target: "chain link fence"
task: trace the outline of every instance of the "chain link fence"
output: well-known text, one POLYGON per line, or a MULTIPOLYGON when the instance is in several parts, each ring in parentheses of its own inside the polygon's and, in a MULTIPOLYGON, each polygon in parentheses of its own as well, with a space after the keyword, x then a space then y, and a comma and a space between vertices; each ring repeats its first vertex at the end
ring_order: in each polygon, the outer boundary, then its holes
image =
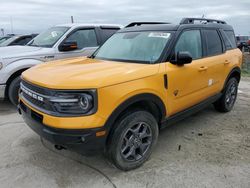
POLYGON ((243 59, 242 70, 243 76, 250 76, 250 53, 248 52, 244 52, 243 55, 243 59))

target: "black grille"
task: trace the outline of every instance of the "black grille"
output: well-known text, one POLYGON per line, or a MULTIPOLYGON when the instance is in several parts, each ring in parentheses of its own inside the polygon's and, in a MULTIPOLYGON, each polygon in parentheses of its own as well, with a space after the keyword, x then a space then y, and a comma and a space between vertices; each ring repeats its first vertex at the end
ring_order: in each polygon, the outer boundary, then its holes
POLYGON ((45 108, 45 103, 37 100, 31 97, 25 93, 23 93, 23 97, 30 102, 36 106, 38 106, 44 108, 45 108))
MULTIPOLYGON (((44 101, 41 101, 34 98, 27 94, 28 93, 22 92, 22 94, 23 98, 35 107, 39 109, 45 110, 48 111, 54 111, 54 108, 51 103, 50 103, 44 99, 44 101)), ((34 85, 29 83, 22 80, 21 85, 22 85, 26 88, 38 94, 42 95, 51 96, 52 92, 51 94, 50 90, 40 87, 34 85)))
POLYGON ((23 80, 22 79, 22 84, 29 89, 40 94, 45 95, 49 95, 52 93, 48 91, 50 90, 40 87, 36 86, 27 82, 23 80))

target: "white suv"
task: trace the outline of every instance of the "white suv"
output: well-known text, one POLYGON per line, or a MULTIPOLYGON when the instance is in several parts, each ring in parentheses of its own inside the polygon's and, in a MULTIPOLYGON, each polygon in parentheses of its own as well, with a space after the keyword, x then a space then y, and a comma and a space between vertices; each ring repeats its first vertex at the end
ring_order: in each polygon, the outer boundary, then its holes
POLYGON ((59 25, 55 26, 40 34, 32 40, 25 46, 16 46, 0 47, 0 99, 8 98, 13 104, 17 104, 18 97, 18 93, 20 81, 20 77, 21 73, 32 66, 48 61, 72 57, 83 56, 89 56, 102 44, 112 35, 122 27, 118 25, 106 25, 84 24, 67 24, 63 25, 59 25))

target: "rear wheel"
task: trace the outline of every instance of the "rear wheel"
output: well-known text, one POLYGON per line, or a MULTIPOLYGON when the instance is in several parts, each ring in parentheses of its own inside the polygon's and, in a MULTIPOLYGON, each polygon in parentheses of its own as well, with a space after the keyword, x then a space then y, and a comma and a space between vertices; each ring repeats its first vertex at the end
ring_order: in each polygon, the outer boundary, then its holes
POLYGON ((238 83, 237 79, 233 77, 234 78, 230 78, 226 85, 226 86, 224 90, 223 94, 219 100, 214 103, 214 106, 217 111, 223 112, 227 112, 231 111, 233 107, 237 97, 238 87, 238 83))
POLYGON ((19 75, 18 77, 17 77, 14 79, 12 81, 9 86, 8 93, 8 97, 12 104, 17 105, 18 103, 18 94, 20 86, 21 79, 19 75))
POLYGON ((134 169, 142 165, 149 157, 152 152, 153 148, 157 142, 158 136, 158 126, 157 122, 153 116, 153 115, 148 112, 144 111, 136 111, 122 117, 115 125, 116 128, 112 135, 111 140, 108 146, 108 153, 111 160, 115 165, 118 168, 125 171, 129 170, 134 169))

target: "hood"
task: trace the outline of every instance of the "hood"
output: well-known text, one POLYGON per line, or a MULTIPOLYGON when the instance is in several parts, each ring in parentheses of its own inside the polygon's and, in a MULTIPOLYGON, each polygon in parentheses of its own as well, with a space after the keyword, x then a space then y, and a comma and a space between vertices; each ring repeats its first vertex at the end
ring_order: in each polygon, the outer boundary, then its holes
POLYGON ((143 64, 122 62, 108 61, 85 58, 80 58, 62 60, 41 64, 31 68, 23 73, 22 76, 24 79, 32 83, 43 87, 55 89, 77 89, 98 88, 121 83, 150 76, 156 74, 159 68, 159 64, 143 64))
POLYGON ((52 50, 49 48, 45 48, 30 46, 9 46, 5 47, 0 47, 0 58, 6 59, 11 58, 17 58, 37 55, 45 53, 47 53, 48 50, 52 50))

